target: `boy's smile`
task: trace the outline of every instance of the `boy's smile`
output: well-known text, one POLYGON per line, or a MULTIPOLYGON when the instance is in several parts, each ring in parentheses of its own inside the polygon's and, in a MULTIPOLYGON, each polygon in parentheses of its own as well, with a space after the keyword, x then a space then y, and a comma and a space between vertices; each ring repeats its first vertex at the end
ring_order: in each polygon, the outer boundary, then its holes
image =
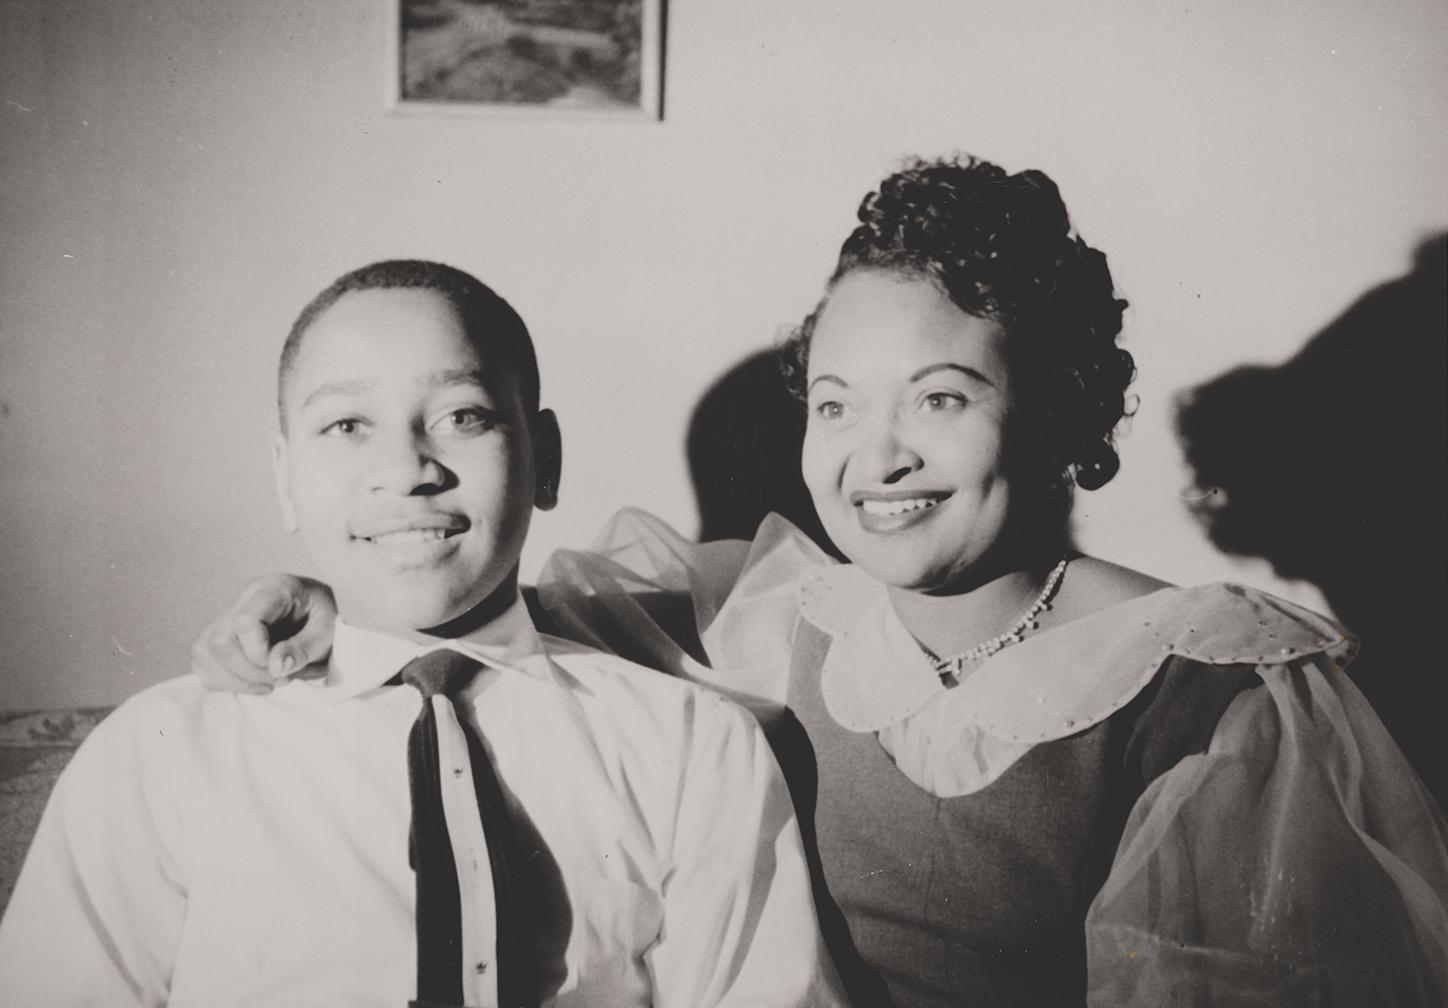
POLYGON ((557 437, 550 413, 527 414, 512 365, 489 352, 488 332, 471 333, 448 298, 433 290, 388 288, 350 292, 316 318, 306 333, 281 393, 286 430, 276 447, 278 485, 287 526, 300 531, 323 577, 334 585, 341 614, 352 621, 398 631, 429 630, 459 619, 491 599, 508 605, 516 589, 517 563, 534 505, 552 504, 539 490, 539 451, 557 437))
POLYGON ((359 539, 377 548, 400 566, 421 562, 430 562, 441 558, 457 547, 454 538, 468 531, 471 524, 464 515, 422 513, 411 517, 396 517, 368 523, 360 530, 353 532, 354 539, 359 539))

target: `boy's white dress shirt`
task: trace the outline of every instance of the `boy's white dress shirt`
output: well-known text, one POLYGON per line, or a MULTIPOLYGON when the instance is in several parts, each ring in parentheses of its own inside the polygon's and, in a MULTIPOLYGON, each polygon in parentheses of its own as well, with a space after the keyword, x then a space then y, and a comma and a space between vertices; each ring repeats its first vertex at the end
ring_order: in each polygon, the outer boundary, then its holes
MULTIPOLYGON (((339 624, 330 670, 324 679, 291 682, 264 697, 208 692, 192 676, 160 684, 124 704, 86 740, 58 782, 0 928, 0 993, 14 1005, 401 1006, 415 993, 414 880, 408 861, 407 735, 423 701, 411 687, 384 685, 409 660, 433 646, 339 624)), ((503 617, 456 646, 486 665, 459 701, 490 749, 527 849, 538 849, 545 1002, 561 1006, 772 1006, 840 1003, 834 972, 822 947, 790 798, 762 733, 747 714, 718 696, 622 660, 536 633, 520 600, 503 617)), ((477 913, 491 919, 487 892, 477 913)))

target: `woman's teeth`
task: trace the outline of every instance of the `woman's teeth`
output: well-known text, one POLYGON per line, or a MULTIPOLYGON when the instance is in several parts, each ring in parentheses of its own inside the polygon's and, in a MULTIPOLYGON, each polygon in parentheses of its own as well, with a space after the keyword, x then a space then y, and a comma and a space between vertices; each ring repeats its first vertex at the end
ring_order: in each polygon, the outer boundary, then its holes
POLYGON ((863 500, 860 505, 863 511, 871 516, 886 517, 898 515, 935 506, 938 501, 931 499, 921 498, 897 500, 863 500))

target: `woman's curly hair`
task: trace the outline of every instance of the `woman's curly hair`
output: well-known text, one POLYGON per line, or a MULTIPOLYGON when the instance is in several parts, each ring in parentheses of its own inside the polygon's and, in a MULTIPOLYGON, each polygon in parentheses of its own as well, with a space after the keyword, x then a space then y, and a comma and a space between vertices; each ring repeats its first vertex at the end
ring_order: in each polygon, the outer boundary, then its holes
MULTIPOLYGON (((859 206, 860 225, 845 239, 829 288, 852 270, 877 269, 931 278, 963 312, 998 322, 1008 333, 1007 352, 1017 393, 1017 420, 1032 447, 1031 478, 1050 500, 1050 510, 1062 521, 1069 510, 1070 482, 1089 490, 1105 485, 1120 468, 1112 431, 1129 411, 1125 392, 1135 373, 1131 354, 1115 345, 1127 302, 1117 297, 1104 255, 1074 234, 1057 186, 1044 172, 1029 170, 1012 175, 995 165, 972 157, 935 161, 916 160, 883 181, 859 206)), ((794 393, 803 398, 811 336, 826 299, 797 327, 783 347, 785 377, 794 393)))

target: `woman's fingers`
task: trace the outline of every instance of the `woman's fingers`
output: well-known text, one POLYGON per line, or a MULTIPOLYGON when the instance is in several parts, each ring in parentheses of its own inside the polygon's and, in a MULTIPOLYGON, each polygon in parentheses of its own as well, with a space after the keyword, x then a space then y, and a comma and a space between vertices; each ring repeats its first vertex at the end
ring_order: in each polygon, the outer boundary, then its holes
POLYGON ((226 617, 222 617, 209 626, 191 647, 191 670, 207 688, 224 691, 256 693, 269 691, 272 685, 264 664, 259 669, 250 662, 236 636, 231 630, 226 617))
POLYGON ((266 670, 268 662, 268 654, 271 649, 271 643, 267 626, 258 620, 242 617, 233 621, 232 633, 241 655, 249 666, 259 669, 266 670))
POLYGON ((270 574, 251 583, 226 612, 211 623, 192 646, 192 671, 210 688, 235 692, 267 692, 274 681, 294 673, 305 666, 325 659, 330 651, 335 609, 330 591, 324 584, 287 574, 270 574))
POLYGON ((289 621, 284 628, 288 632, 284 637, 275 624, 271 625, 271 638, 277 643, 271 649, 268 665, 273 677, 293 674, 305 667, 325 661, 330 654, 337 614, 334 598, 328 586, 312 579, 288 576, 286 588, 292 593, 292 604, 288 615, 289 621))

